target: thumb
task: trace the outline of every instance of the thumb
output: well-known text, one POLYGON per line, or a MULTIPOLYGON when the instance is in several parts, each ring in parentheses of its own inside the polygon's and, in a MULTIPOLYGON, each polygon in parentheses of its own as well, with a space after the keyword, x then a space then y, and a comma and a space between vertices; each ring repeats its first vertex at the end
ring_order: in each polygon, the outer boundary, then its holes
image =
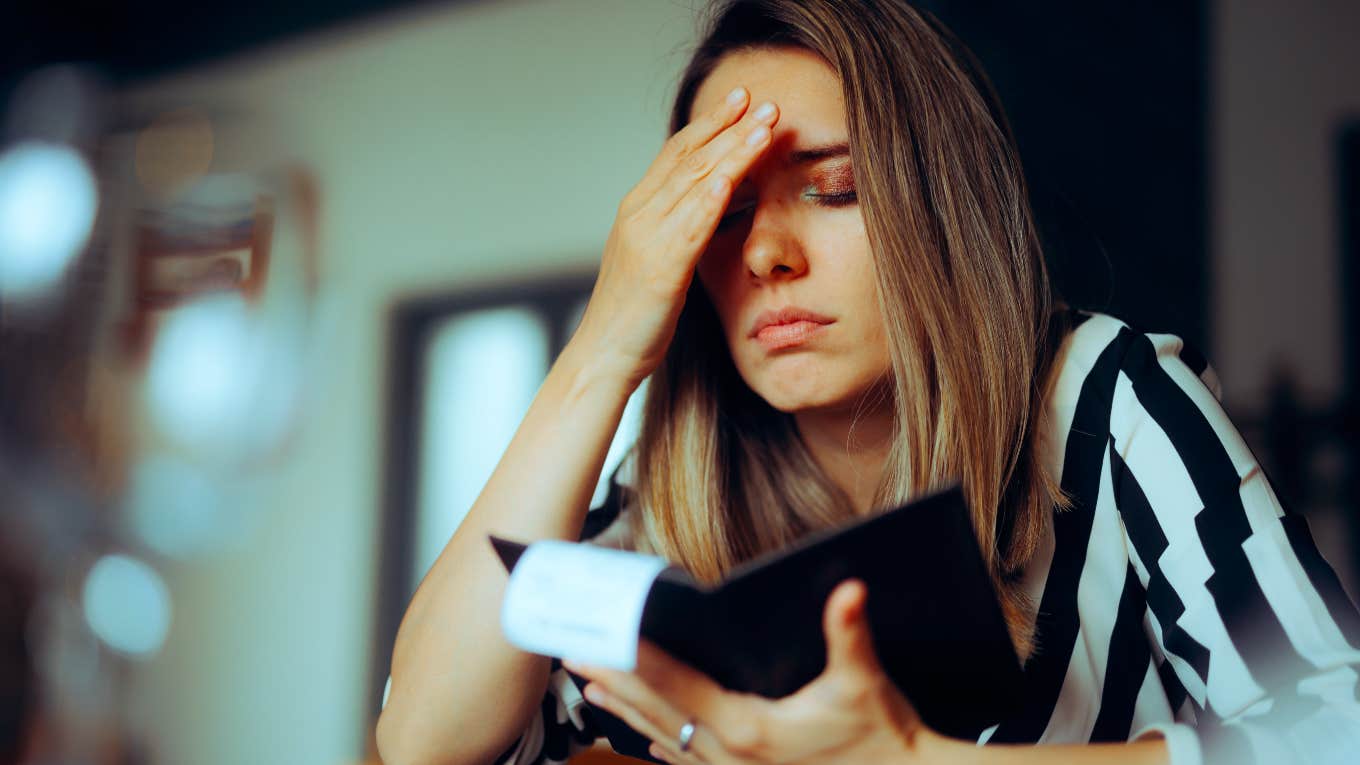
POLYGON ((850 670, 856 672, 878 673, 882 671, 875 652, 866 611, 867 587, 861 580, 851 579, 843 582, 835 588, 829 597, 824 612, 824 628, 828 651, 827 670, 850 670))

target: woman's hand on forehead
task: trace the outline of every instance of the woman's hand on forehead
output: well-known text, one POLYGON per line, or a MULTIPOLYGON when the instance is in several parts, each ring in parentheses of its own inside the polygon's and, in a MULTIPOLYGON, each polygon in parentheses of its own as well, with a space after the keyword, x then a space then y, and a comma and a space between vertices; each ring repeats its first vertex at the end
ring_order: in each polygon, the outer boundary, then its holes
POLYGON ((599 276, 573 343, 595 358, 597 367, 622 376, 634 387, 658 366, 669 345, 697 265, 730 202, 732 191, 771 143, 771 130, 779 118, 779 108, 770 101, 750 109, 748 90, 738 86, 723 102, 669 138, 638 184, 622 200, 604 250, 599 276))

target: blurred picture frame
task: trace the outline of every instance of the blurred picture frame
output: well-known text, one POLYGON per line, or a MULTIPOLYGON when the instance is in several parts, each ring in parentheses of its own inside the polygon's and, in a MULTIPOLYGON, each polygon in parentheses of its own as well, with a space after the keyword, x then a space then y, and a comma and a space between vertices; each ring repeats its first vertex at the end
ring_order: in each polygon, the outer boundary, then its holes
POLYGON ((200 201, 191 198, 170 208, 140 210, 135 217, 130 280, 131 287, 130 314, 125 324, 125 350, 134 358, 144 360, 164 313, 207 295, 235 292, 251 303, 260 300, 268 278, 275 221, 275 201, 270 194, 256 193, 243 198, 200 201))

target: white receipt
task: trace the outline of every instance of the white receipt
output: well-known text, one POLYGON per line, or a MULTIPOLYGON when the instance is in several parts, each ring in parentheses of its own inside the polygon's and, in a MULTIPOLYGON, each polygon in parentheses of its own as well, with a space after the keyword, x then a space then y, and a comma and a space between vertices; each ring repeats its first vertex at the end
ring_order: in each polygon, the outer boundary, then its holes
POLYGON ((508 641, 522 650, 626 671, 634 669, 644 604, 652 583, 667 564, 663 558, 591 545, 554 540, 544 540, 530 544, 518 560, 510 576, 501 612, 501 626, 508 641))

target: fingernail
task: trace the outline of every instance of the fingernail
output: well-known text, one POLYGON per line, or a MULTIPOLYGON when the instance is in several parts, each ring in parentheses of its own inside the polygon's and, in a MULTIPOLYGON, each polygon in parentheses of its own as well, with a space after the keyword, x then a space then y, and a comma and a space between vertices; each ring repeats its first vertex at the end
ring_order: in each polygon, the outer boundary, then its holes
POLYGON ((768 128, 761 126, 751 132, 747 139, 747 143, 752 146, 756 146, 763 142, 768 137, 770 132, 768 128))
POLYGON ((742 102, 745 96, 744 88, 739 87, 730 92, 727 98, 727 103, 734 106, 742 102))
POLYGON ((770 102, 766 102, 759 107, 753 116, 759 120, 763 120, 767 119, 773 115, 775 111, 775 105, 770 102))

